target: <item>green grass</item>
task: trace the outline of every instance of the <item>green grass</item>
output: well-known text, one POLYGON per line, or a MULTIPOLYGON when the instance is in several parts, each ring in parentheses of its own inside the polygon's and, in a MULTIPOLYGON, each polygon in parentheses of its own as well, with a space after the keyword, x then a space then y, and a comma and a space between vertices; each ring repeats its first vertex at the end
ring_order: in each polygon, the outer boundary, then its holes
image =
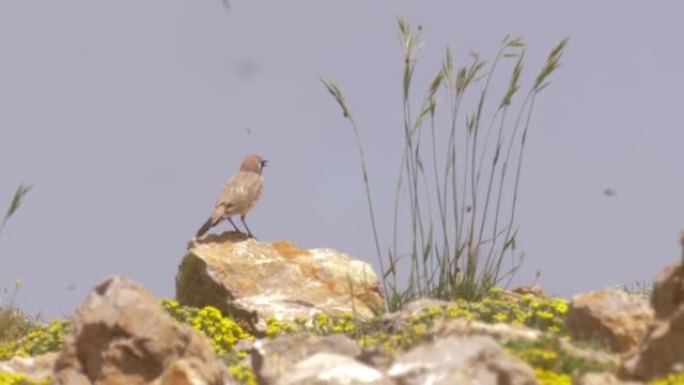
POLYGON ((3 294, 0 298, 2 299, 0 307, 0 342, 15 340, 23 336, 32 328, 36 325, 36 321, 19 310, 15 304, 15 299, 21 284, 20 280, 16 280, 14 288, 11 292, 7 288, 3 289, 3 294))
POLYGON ((389 310, 399 309, 404 303, 421 296, 451 300, 457 298, 478 299, 490 288, 513 276, 522 263, 522 254, 516 250, 517 225, 516 214, 526 142, 537 97, 549 84, 550 77, 558 68, 568 40, 564 39, 555 46, 527 89, 523 91, 525 44, 522 38, 505 37, 494 59, 489 63, 474 55, 469 63, 457 68, 451 52, 447 47, 442 63, 416 105, 415 78, 419 53, 422 46, 422 27, 413 28, 405 18, 398 20, 399 38, 403 53, 402 96, 402 126, 400 130, 404 143, 398 168, 391 244, 385 248, 379 238, 365 153, 357 123, 343 93, 333 81, 321 79, 325 88, 334 98, 352 127, 361 161, 361 167, 375 246, 382 275, 383 287, 389 310), (494 87, 502 67, 508 67, 511 74, 503 87, 494 87), (408 269, 408 282, 399 282, 399 269, 408 269), (399 233, 406 228, 410 234, 399 233))
MULTIPOLYGON (((16 307, 15 302, 17 293, 21 285, 21 281, 16 279, 12 291, 5 287, 0 295, 0 343, 19 339, 35 326, 35 320, 23 313, 16 307)), ((31 186, 19 185, 0 224, 0 236, 9 220, 15 214, 22 204, 25 196, 31 190, 31 186)))

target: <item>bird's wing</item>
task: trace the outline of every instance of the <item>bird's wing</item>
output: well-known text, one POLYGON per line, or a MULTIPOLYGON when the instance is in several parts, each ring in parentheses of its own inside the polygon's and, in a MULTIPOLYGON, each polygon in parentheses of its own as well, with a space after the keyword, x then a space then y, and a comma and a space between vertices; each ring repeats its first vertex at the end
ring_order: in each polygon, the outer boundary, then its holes
POLYGON ((262 183, 261 176, 255 173, 249 172, 239 172, 229 181, 223 189, 217 202, 217 206, 222 206, 226 210, 230 210, 232 207, 241 206, 251 201, 260 195, 262 183))

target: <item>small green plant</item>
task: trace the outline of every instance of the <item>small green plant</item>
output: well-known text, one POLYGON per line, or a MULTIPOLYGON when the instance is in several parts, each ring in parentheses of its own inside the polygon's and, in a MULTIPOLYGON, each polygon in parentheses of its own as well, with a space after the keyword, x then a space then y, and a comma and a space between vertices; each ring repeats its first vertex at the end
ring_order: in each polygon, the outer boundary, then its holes
MULTIPOLYGON (((19 310, 15 304, 16 295, 21 285, 21 282, 18 278, 11 293, 7 288, 3 288, 3 295, 0 299, 0 342, 18 339, 34 326, 34 321, 19 310)), ((26 194, 31 190, 31 186, 19 185, 7 210, 0 224, 0 235, 1 235, 9 219, 14 215, 21 205, 26 194)))
POLYGON ((236 380, 245 385, 257 385, 258 383, 256 376, 252 368, 249 364, 243 363, 235 363, 237 364, 230 365, 228 369, 230 375, 236 380))
POLYGON ((450 300, 456 298, 477 299, 503 279, 512 277, 520 265, 523 256, 515 251, 517 234, 516 211, 524 151, 536 98, 549 84, 549 76, 559 67, 568 39, 564 39, 553 49, 525 95, 516 112, 511 110, 516 96, 520 93, 526 43, 520 38, 505 38, 491 66, 474 54, 471 63, 455 69, 451 51, 447 49, 442 66, 434 77, 417 109, 413 103, 414 74, 421 45, 422 26, 414 30, 407 20, 399 18, 398 22, 400 42, 403 49, 402 105, 404 146, 399 169, 395 200, 393 238, 392 244, 387 253, 381 251, 364 151, 357 124, 342 92, 332 81, 321 79, 322 83, 341 108, 343 115, 352 126, 361 160, 361 164, 373 235, 382 275, 384 292, 390 310, 397 310, 405 303, 419 296, 429 296, 450 300), (490 88, 499 67, 509 60, 513 62, 508 86, 494 102, 490 100, 490 88), (397 281, 399 265, 408 268, 408 283, 400 285, 397 281), (400 245, 399 240, 407 238, 399 233, 399 228, 410 228, 409 245, 400 245), (436 114, 441 108, 442 92, 446 100, 446 122, 436 114), (478 84, 480 93, 470 105, 465 99, 478 84), (514 262, 510 268, 504 268, 503 261, 509 255, 514 262), (507 121, 510 115, 514 116, 512 124, 507 121), (463 110, 468 108, 472 110, 463 116, 463 110), (491 108, 491 117, 484 116, 491 108), (399 250, 408 247, 407 253, 399 250))
POLYGON ((228 317, 224 317, 218 308, 207 306, 201 309, 189 307, 180 306, 178 302, 173 300, 162 300, 161 304, 173 317, 182 322, 190 324, 195 329, 206 335, 212 343, 218 354, 226 354, 232 351, 235 344, 240 340, 255 338, 245 331, 232 319, 228 317))
POLYGON ((30 379, 24 374, 18 373, 14 373, 0 372, 0 385, 47 385, 50 383, 50 379, 46 378, 39 381, 34 381, 30 379))
POLYGON ((7 359, 16 356, 33 356, 51 352, 59 351, 63 345, 64 339, 69 332, 70 328, 70 321, 57 319, 48 324, 39 324, 35 326, 18 340, 0 343, 0 359, 7 359))
POLYGON ((528 341, 520 340, 508 342, 505 346, 506 350, 533 366, 534 368, 556 373, 571 375, 576 373, 595 372, 612 368, 585 359, 574 356, 565 352, 560 345, 560 337, 552 335, 548 335, 535 341, 528 341))
POLYGON ((572 378, 570 375, 562 373, 557 373, 550 370, 536 368, 535 372, 537 379, 540 385, 572 385, 572 378))
POLYGON ((618 288, 630 294, 631 294, 647 298, 650 298, 653 289, 651 284, 644 281, 639 281, 637 280, 630 284, 624 284, 617 287, 618 288))
POLYGON ((36 326, 35 321, 26 315, 17 308, 15 304, 15 300, 17 293, 21 286, 21 281, 17 279, 11 292, 6 288, 3 289, 3 296, 0 298, 3 304, 0 308, 0 342, 15 340, 26 334, 31 329, 36 326))
POLYGON ((684 385, 684 372, 680 372, 676 373, 673 373, 658 379, 652 381, 647 384, 652 385, 684 385))

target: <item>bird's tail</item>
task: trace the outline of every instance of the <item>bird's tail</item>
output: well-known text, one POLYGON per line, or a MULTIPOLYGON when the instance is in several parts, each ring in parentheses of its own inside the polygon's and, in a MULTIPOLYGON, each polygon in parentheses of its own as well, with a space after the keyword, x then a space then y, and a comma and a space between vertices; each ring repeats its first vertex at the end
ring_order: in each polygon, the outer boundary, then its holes
POLYGON ((209 230, 219 222, 214 220, 213 216, 211 216, 201 227, 196 234, 196 238, 198 238, 202 236, 209 230))

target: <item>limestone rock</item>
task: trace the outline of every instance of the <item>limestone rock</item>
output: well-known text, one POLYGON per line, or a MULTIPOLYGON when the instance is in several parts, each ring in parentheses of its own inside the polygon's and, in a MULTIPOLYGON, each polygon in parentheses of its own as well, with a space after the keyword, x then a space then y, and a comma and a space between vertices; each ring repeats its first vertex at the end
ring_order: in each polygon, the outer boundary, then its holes
POLYGON ((585 373, 573 379, 573 384, 576 385, 641 385, 644 383, 638 382, 628 381, 624 381, 618 378, 614 374, 607 372, 601 372, 599 373, 585 373))
POLYGON ((38 381, 51 375, 58 355, 58 353, 47 353, 42 355, 31 357, 26 357, 16 356, 6 361, 0 362, 0 372, 3 372, 19 374, 20 373, 26 375, 26 377, 34 381, 38 381))
POLYGON ((88 384, 109 385, 127 384, 132 385, 156 383, 169 384, 224 384, 225 369, 220 363, 211 344, 205 337, 188 325, 180 324, 162 310, 154 297, 140 285, 121 277, 112 277, 98 285, 78 308, 72 319, 72 329, 57 360, 53 384, 60 385, 88 384))
POLYGON ((510 292, 515 294, 524 295, 528 294, 538 298, 547 298, 548 296, 541 286, 537 284, 531 285, 524 285, 513 288, 510 292))
POLYGON ((654 287, 651 299, 651 305, 655 312, 656 319, 668 319, 672 314, 680 309, 684 303, 684 265, 681 263, 676 263, 666 267, 659 275, 654 283, 654 287))
POLYGON ((467 384, 492 385, 533 385, 538 384, 533 369, 520 360, 505 353, 499 345, 491 338, 484 336, 471 336, 469 337, 450 337, 438 340, 431 344, 416 347, 397 359, 388 372, 389 377, 403 385, 409 385, 432 384, 436 385, 467 384))
POLYGON ((444 308, 451 304, 450 302, 431 298, 419 298, 406 304, 399 310, 391 313, 387 313, 382 316, 382 325, 384 332, 391 333, 402 328, 411 321, 411 319, 417 316, 426 309, 435 308, 444 308))
POLYGON ((320 311, 333 316, 339 316, 350 312, 358 319, 364 320, 371 319, 378 310, 385 309, 377 277, 369 264, 329 249, 303 250, 283 240, 269 244, 241 237, 230 231, 220 236, 208 236, 191 242, 187 254, 180 265, 176 283, 176 297, 181 304, 200 307, 210 305, 236 318, 255 331, 264 331, 266 319, 270 317, 289 321, 299 318, 309 318, 320 311))
POLYGON ((500 343, 504 343, 515 340, 534 341, 543 335, 543 332, 523 325, 513 325, 505 323, 488 323, 476 320, 471 320, 463 318, 447 318, 436 321, 430 330, 430 335, 434 338, 442 338, 446 336, 463 336, 484 335, 492 338, 500 343))
POLYGON ((573 343, 570 338, 564 337, 559 340, 560 344, 559 343, 560 350, 564 352, 565 354, 585 361, 586 362, 591 362, 599 366, 616 368, 620 363, 620 355, 617 353, 613 353, 600 349, 595 349, 580 347, 573 343))
POLYGON ((382 373, 375 369, 359 362, 347 356, 333 353, 319 352, 297 363, 287 372, 274 383, 278 385, 390 385, 393 384, 382 373))
POLYGON ((613 288, 606 288, 598 291, 580 294, 572 298, 566 318, 566 324, 573 338, 580 340, 587 340, 598 341, 605 344, 614 352, 625 352, 635 348, 642 337, 649 323, 653 318, 653 312, 644 298, 613 288))
POLYGON ((332 353, 343 356, 354 357, 360 354, 361 350, 355 342, 343 335, 318 336, 304 333, 296 335, 279 337, 273 340, 260 340, 254 343, 252 354, 252 366, 261 384, 275 384, 276 380, 292 370, 292 367, 300 361, 317 353, 332 353))
POLYGON ((646 381, 661 377, 673 372, 684 370, 684 290, 682 282, 684 281, 684 266, 680 264, 669 266, 655 280, 652 298, 652 303, 655 308, 656 318, 650 325, 636 352, 623 362, 622 373, 637 379, 646 381))

